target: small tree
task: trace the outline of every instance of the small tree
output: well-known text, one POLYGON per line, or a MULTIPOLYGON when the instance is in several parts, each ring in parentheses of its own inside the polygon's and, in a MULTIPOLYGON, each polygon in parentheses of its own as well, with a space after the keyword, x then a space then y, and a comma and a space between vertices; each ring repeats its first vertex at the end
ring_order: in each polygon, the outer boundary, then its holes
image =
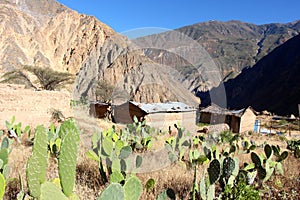
POLYGON ((71 84, 74 82, 74 78, 72 74, 66 72, 62 72, 54 71, 53 69, 49 68, 44 68, 33 66, 25 66, 21 69, 15 70, 4 74, 2 78, 5 79, 0 82, 3 83, 11 83, 24 84, 30 87, 32 87, 36 89, 40 87, 41 89, 46 90, 54 90, 59 89, 63 87, 67 84, 71 84), (33 74, 36 79, 37 80, 34 80, 30 77, 28 73, 29 73, 33 74))
POLYGON ((95 94, 96 96, 96 100, 99 101, 107 103, 111 102, 112 98, 112 96, 114 88, 112 85, 105 80, 100 80, 97 85, 96 88, 95 94))

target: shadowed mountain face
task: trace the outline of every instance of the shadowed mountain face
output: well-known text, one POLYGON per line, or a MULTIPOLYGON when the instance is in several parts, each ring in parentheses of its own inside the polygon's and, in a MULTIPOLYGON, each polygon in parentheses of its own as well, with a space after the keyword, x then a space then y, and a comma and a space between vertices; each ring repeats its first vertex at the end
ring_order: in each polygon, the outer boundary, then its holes
MULTIPOLYGON (((215 21, 211 21, 203 23, 196 24, 184 27, 175 30, 189 37, 193 40, 198 42, 209 54, 219 69, 222 77, 225 81, 235 77, 240 73, 243 68, 252 66, 263 57, 272 51, 272 50, 286 41, 300 33, 300 21, 284 24, 275 24, 257 25, 236 21, 223 22, 215 21)), ((201 63, 197 66, 191 66, 191 64, 177 55, 172 55, 171 53, 158 50, 145 50, 146 55, 157 62, 174 67, 181 72, 182 77, 178 78, 184 82, 188 82, 189 89, 195 92, 204 91, 218 85, 207 82, 203 82, 203 77, 194 74, 192 69, 201 68, 201 63)), ((169 32, 158 34, 165 39, 163 40, 150 40, 154 43, 163 43, 169 46, 168 41, 172 41, 172 34, 169 32)), ((154 35, 136 39, 140 41, 146 41, 153 37, 157 37, 155 35, 154 35)))
MULTIPOLYGON (((300 74, 300 35, 294 37, 275 49, 269 54, 263 58, 251 68, 244 69, 241 74, 234 79, 230 80, 225 83, 225 87, 227 96, 228 107, 235 109, 251 106, 258 111, 267 110, 282 115, 287 115, 291 114, 298 115, 298 104, 300 104, 300 80, 299 82, 300 74)), ((208 93, 201 93, 203 100, 202 104, 206 104, 209 103, 208 93)), ((214 88, 209 92, 213 93, 216 92, 219 88, 214 88)))

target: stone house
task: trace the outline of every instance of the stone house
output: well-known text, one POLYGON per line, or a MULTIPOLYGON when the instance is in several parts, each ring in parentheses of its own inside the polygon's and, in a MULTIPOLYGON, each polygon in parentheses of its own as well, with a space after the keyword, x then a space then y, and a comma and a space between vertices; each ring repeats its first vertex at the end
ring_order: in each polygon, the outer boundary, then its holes
POLYGON ((214 104, 210 106, 201 110, 200 111, 200 121, 201 123, 214 124, 218 124, 225 123, 229 125, 231 131, 235 133, 243 133, 251 131, 253 131, 256 118, 256 111, 252 108, 251 107, 245 108, 238 110, 229 110, 225 108, 222 108, 214 104))

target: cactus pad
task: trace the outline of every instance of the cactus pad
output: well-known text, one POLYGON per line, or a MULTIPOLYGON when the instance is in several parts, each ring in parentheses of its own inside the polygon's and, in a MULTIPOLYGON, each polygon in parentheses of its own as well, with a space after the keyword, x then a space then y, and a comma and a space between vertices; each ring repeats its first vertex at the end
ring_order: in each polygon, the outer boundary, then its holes
POLYGON ((40 196, 41 190, 40 192, 41 183, 45 182, 46 178, 47 160, 48 153, 47 144, 47 133, 46 129, 42 126, 38 126, 36 129, 34 141, 33 151, 33 155, 28 159, 27 166, 26 170, 28 186, 30 193, 32 196, 37 198, 40 196))
POLYGON ((148 180, 145 185, 146 189, 147 192, 155 188, 155 180, 152 178, 148 179, 148 180))
POLYGON ((125 196, 124 192, 124 188, 118 183, 112 183, 103 191, 98 199, 99 200, 124 200, 125 196))
POLYGON ((267 174, 266 170, 261 166, 257 169, 257 172, 259 179, 263 180, 263 178, 264 180, 267 174))
POLYGON ((39 176, 41 184, 42 183, 46 181, 46 173, 47 165, 48 147, 48 143, 47 139, 48 135, 47 134, 47 130, 42 126, 38 126, 36 129, 34 143, 33 150, 33 154, 36 155, 40 166, 39 176))
POLYGON ((4 148, 0 150, 0 158, 3 162, 3 166, 7 164, 8 162, 8 153, 9 155, 8 150, 7 148, 4 148))
POLYGON ((223 162, 223 176, 227 178, 230 176, 231 176, 231 175, 235 168, 235 162, 232 158, 228 157, 226 157, 223 162))
POLYGON ((43 200, 50 200, 55 199, 64 200, 68 200, 68 199, 62 192, 59 187, 57 187, 54 183, 48 182, 46 182, 41 185, 41 194, 40 199, 43 200))
POLYGON ((69 132, 69 133, 65 135, 62 142, 58 165, 59 171, 59 175, 61 182, 62 189, 66 196, 70 196, 72 194, 75 182, 76 169, 76 165, 78 148, 77 135, 80 133, 76 132, 69 132))
POLYGON ((278 159, 278 162, 280 162, 284 160, 288 157, 288 152, 286 151, 284 151, 280 156, 278 159))
POLYGON ((217 159, 213 159, 215 160, 212 160, 209 166, 208 171, 210 184, 214 184, 219 178, 220 176, 221 166, 220 168, 220 163, 217 159))
POLYGON ((39 197, 41 193, 40 189, 41 185, 41 183, 39 179, 39 173, 40 167, 39 162, 37 156, 33 155, 29 158, 29 159, 27 163, 26 175, 27 177, 27 183, 30 193, 30 195, 36 198, 38 198, 39 197))
POLYGON ((5 191, 6 183, 4 176, 0 173, 0 199, 2 199, 4 195, 5 191))
POLYGON ((261 166, 261 161, 259 157, 256 153, 252 152, 251 155, 252 162, 254 163, 256 168, 262 167, 261 166))
POLYGON ((265 144, 264 151, 267 159, 269 159, 271 157, 272 153, 272 149, 270 145, 268 143, 266 146, 265 144))
POLYGON ((137 177, 133 176, 134 177, 130 177, 126 182, 124 186, 125 192, 125 200, 139 200, 141 193, 142 193, 143 187, 140 180, 137 177))

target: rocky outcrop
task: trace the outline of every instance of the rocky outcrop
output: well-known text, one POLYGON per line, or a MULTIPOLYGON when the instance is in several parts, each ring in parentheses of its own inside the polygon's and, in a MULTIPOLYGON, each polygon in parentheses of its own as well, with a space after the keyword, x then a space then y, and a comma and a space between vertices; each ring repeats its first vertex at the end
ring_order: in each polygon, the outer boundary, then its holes
POLYGON ((75 74, 79 69, 82 63, 96 45, 103 43, 106 38, 115 32, 110 28, 93 17, 80 14, 67 8, 53 0, 1 0, 0 3, 0 32, 1 36, 0 45, 0 73, 2 73, 24 65, 29 65, 45 67, 50 67, 56 70, 63 71, 68 71, 75 74))
POLYGON ((87 97, 90 99, 95 99, 95 87, 99 80, 105 80, 115 87, 114 88, 112 99, 113 103, 119 104, 131 100, 139 102, 146 102, 151 103, 158 102, 181 101, 193 106, 197 106, 199 102, 195 96, 184 87, 180 83, 178 80, 174 79, 174 69, 169 67, 163 66, 154 62, 145 56, 141 48, 123 36, 116 34, 115 35, 107 39, 104 44, 95 48, 90 54, 83 64, 78 74, 74 94, 76 98, 87 97))
POLYGON ((0 0, 0 13, 1 19, 0 32, 1 36, 0 43, 0 75, 8 71, 27 65, 46 67, 50 67, 58 71, 67 71, 78 75, 74 91, 74 97, 86 96, 90 99, 94 99, 94 85, 100 80, 105 80, 110 84, 114 86, 114 97, 122 95, 122 98, 131 99, 142 102, 153 102, 182 101, 188 104, 197 105, 197 98, 192 94, 170 75, 173 72, 160 66, 144 56, 143 52, 137 46, 132 44, 127 38, 116 33, 109 27, 93 17, 78 13, 60 4, 54 0, 0 0))

